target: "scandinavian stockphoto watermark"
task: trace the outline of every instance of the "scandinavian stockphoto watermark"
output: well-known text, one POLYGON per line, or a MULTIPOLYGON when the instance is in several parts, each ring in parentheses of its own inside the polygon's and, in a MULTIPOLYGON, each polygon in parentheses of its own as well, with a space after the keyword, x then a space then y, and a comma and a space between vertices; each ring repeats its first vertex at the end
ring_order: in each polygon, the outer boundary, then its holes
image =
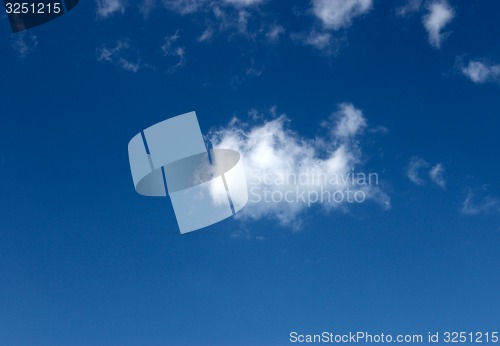
POLYGON ((345 172, 328 172, 324 170, 311 168, 306 168, 298 172, 268 172, 260 170, 251 171, 248 175, 249 203, 297 203, 306 204, 308 207, 316 203, 344 204, 345 203, 362 203, 366 201, 372 187, 379 185, 379 178, 378 173, 372 172, 368 173, 351 171, 345 172))

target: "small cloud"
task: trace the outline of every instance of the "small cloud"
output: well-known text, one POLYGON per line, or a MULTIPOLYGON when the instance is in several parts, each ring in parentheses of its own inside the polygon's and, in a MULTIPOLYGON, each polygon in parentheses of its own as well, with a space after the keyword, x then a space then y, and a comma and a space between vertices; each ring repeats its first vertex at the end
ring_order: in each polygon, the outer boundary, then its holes
POLYGON ((244 226, 238 229, 237 229, 230 234, 231 239, 241 239, 248 240, 263 241, 267 238, 261 235, 254 235, 251 229, 242 225, 244 226))
POLYGON ((243 76, 235 76, 232 78, 230 83, 231 87, 236 88, 246 80, 250 77, 254 77, 255 78, 260 77, 260 76, 264 71, 264 67, 262 66, 256 66, 254 59, 252 59, 250 65, 245 70, 245 72, 243 76))
POLYGON ((98 61, 103 61, 115 64, 124 70, 130 72, 138 72, 142 66, 139 58, 135 58, 135 62, 128 58, 126 54, 130 48, 129 39, 123 40, 118 40, 115 45, 111 47, 103 45, 97 49, 98 61))
POLYGON ((336 126, 334 129, 334 135, 340 138, 346 138, 354 136, 360 133, 365 129, 367 125, 365 117, 363 115, 362 111, 356 108, 350 103, 344 103, 339 106, 339 111, 334 114, 334 119, 336 119, 336 126))
POLYGON ((440 163, 438 163, 433 166, 423 159, 416 156, 413 156, 410 160, 407 167, 407 176, 409 180, 413 183, 417 185, 424 185, 425 182, 421 175, 422 170, 427 171, 430 179, 433 183, 443 188, 446 186, 446 181, 444 177, 445 172, 444 165, 440 163))
POLYGON ((429 175, 432 181, 433 182, 444 189, 446 186, 446 182, 444 176, 445 171, 444 166, 440 163, 439 163, 434 166, 430 169, 429 175))
MULTIPOLYGON (((262 14, 257 5, 267 2, 264 0, 226 0, 220 1, 198 0, 160 0, 165 8, 176 13, 183 15, 189 15, 195 13, 202 13, 205 25, 207 29, 198 37, 198 42, 209 42, 217 33, 227 33, 231 37, 236 33, 256 42, 257 37, 263 39, 266 33, 264 29, 270 24, 267 18, 262 14)), ((278 28, 275 38, 278 38, 280 33, 278 28)))
POLYGON ((129 42, 128 44, 128 39, 124 40, 118 40, 115 46, 110 48, 106 46, 102 46, 102 47, 98 49, 98 60, 101 61, 106 61, 110 62, 113 61, 114 57, 121 51, 130 47, 129 42))
POLYGON ((179 32, 180 31, 176 31, 173 35, 164 37, 164 43, 160 46, 164 56, 172 56, 178 59, 176 63, 167 70, 168 73, 172 73, 183 66, 184 66, 185 62, 185 53, 186 55, 185 47, 176 46, 175 44, 180 37, 179 32))
POLYGON ((124 14, 125 10, 125 4, 123 0, 96 0, 97 8, 97 17, 103 19, 108 17, 116 13, 119 13, 124 14))
POLYGON ((291 34, 291 38, 302 43, 307 46, 310 46, 328 55, 333 54, 333 38, 330 32, 319 32, 314 30, 306 33, 291 34))
POLYGON ((120 58, 117 62, 119 66, 120 66, 126 71, 134 72, 138 72, 140 68, 140 61, 139 61, 136 63, 131 62, 123 58, 120 58))
POLYGON ((249 12, 244 10, 240 10, 237 14, 236 26, 239 32, 245 35, 249 34, 248 33, 248 24, 250 17, 251 16, 249 12))
POLYGON ((157 0, 143 0, 141 4, 139 6, 139 10, 143 16, 144 17, 148 17, 152 11, 157 5, 157 0))
POLYGON ((483 194, 486 192, 486 187, 482 188, 477 190, 469 190, 462 204, 461 212, 466 215, 476 215, 489 213, 496 212, 496 213, 500 212, 500 201, 498 198, 483 194))
POLYGON ((322 22, 323 26, 327 29, 331 29, 336 30, 350 26, 354 18, 369 12, 372 8, 372 0, 312 0, 313 8, 313 12, 318 19, 322 22))
POLYGON ((224 5, 233 7, 237 9, 240 9, 254 6, 264 2, 264 0, 225 0, 217 2, 213 2, 206 0, 161 0, 165 8, 174 12, 178 13, 182 15, 191 14, 210 7, 215 11, 213 12, 222 11, 218 5, 224 6, 224 5))
POLYGON ((13 50, 17 52, 21 58, 24 58, 35 51, 38 45, 37 36, 28 31, 24 31, 14 35, 14 40, 13 38, 12 46, 13 50))
POLYGON ((198 42, 207 42, 212 40, 214 34, 214 30, 210 27, 209 26, 198 38, 198 42))
POLYGON ((467 65, 459 67, 464 76, 468 77, 471 81, 477 84, 483 84, 489 82, 500 82, 500 64, 488 64, 488 63, 476 60, 470 60, 467 65))
POLYGON ((236 32, 245 36, 250 37, 248 30, 249 21, 253 18, 252 13, 247 9, 241 7, 227 6, 229 5, 224 6, 218 2, 210 3, 207 21, 210 25, 211 28, 217 28, 217 30, 221 32, 225 31, 236 32))
POLYGON ((385 135, 389 133, 389 129, 387 127, 378 125, 380 126, 378 126, 369 128, 368 131, 369 132, 374 134, 378 134, 385 135))
POLYGON ((408 0, 405 4, 397 8, 396 11, 397 15, 401 17, 405 17, 417 12, 421 9, 422 5, 422 0, 408 0))
POLYGON ((204 6, 208 2, 205 0, 162 0, 163 5, 168 9, 174 12, 178 13, 182 15, 190 14, 196 12, 204 6))
POLYGON ((407 176, 410 181, 417 185, 424 185, 424 181, 423 180, 420 176, 420 170, 423 168, 428 168, 429 164, 424 160, 418 157, 415 156, 410 159, 407 169, 407 176))
POLYGON ((245 73, 246 76, 260 77, 260 76, 264 71, 264 67, 261 66, 259 67, 256 66, 254 59, 251 60, 251 64, 250 66, 246 68, 245 73))
POLYGON ((448 35, 448 33, 443 33, 443 29, 451 22, 454 17, 454 11, 450 5, 448 4, 446 0, 438 0, 434 1, 427 5, 428 14, 424 16, 423 21, 424 26, 428 33, 428 38, 431 45, 436 48, 440 48, 442 42, 448 35))
POLYGON ((238 7, 242 7, 253 6, 265 2, 262 0, 224 0, 225 3, 238 7))
POLYGON ((278 25, 274 24, 269 29, 266 34, 266 37, 269 42, 277 42, 280 38, 285 32, 285 30, 283 26, 278 25))

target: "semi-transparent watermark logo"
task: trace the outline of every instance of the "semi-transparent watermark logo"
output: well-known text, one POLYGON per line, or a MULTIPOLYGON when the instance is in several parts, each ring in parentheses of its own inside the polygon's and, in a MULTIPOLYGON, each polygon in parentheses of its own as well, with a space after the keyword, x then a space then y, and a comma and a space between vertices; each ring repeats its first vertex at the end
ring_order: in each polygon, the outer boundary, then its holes
POLYGON ((371 172, 367 173, 350 171, 346 172, 328 172, 307 168, 298 173, 293 172, 279 173, 262 171, 258 170, 247 173, 248 177, 249 203, 295 203, 306 204, 308 207, 315 203, 326 204, 362 203, 366 201, 374 186, 379 186, 379 178, 378 173, 371 172))

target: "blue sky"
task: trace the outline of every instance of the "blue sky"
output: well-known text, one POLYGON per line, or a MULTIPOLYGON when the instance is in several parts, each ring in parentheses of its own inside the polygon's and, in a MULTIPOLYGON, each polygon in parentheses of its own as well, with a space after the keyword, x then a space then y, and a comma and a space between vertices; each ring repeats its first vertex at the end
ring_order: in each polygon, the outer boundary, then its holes
POLYGON ((0 154, 0 345, 286 345, 291 331, 302 333, 365 331, 397 334, 455 331, 499 331, 500 292, 500 203, 499 168, 500 88, 499 3, 495 1, 380 1, 374 0, 314 1, 231 0, 216 2, 198 0, 126 2, 119 0, 82 1, 74 10, 54 21, 22 33, 12 34, 6 16, 0 18, 1 59, 0 154), (157 122, 195 109, 203 132, 220 144, 230 144, 244 154, 248 168, 259 166, 258 146, 271 156, 270 171, 293 170, 312 160, 324 164, 337 152, 347 171, 376 172, 381 180, 364 204, 249 204, 239 216, 181 237, 169 199, 143 197, 135 193, 128 162, 127 143, 136 133, 157 122), (264 143, 262 134, 281 135, 281 141, 264 143))

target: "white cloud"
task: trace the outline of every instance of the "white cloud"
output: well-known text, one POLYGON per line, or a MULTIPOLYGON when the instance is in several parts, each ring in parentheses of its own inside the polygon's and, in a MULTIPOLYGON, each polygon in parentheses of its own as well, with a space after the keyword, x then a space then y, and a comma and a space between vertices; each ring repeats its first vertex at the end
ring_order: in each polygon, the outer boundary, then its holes
POLYGON ((164 42, 161 47, 162 53, 163 51, 164 56, 172 56, 178 59, 176 63, 167 70, 168 73, 172 73, 185 64, 185 56, 186 52, 184 47, 176 46, 175 44, 180 36, 177 30, 173 35, 164 37, 164 42))
POLYGON ((219 2, 211 2, 207 0, 162 0, 164 7, 174 12, 184 15, 189 14, 211 7, 219 9, 218 4, 226 5, 240 9, 245 7, 249 7, 265 2, 262 0, 226 0, 219 2))
POLYGON ((447 187, 446 186, 446 181, 444 177, 445 171, 444 167, 440 162, 430 169, 429 175, 432 181, 433 182, 437 185, 443 188, 447 187))
POLYGON ((251 16, 249 12, 244 10, 239 10, 241 11, 238 11, 236 22, 236 26, 239 32, 243 34, 248 34, 248 24, 250 17, 251 16))
POLYGON ((125 11, 125 4, 123 0, 96 0, 97 8, 97 16, 100 18, 106 18, 118 12, 122 13, 122 15, 125 11))
POLYGON ((225 3, 230 4, 234 6, 240 7, 253 6, 259 4, 263 2, 263 0, 224 0, 225 3))
POLYGON ((274 24, 276 25, 272 25, 268 31, 267 30, 266 36, 267 40, 271 42, 277 42, 281 36, 285 33, 285 30, 283 26, 278 25, 274 24))
MULTIPOLYGON (((475 191, 469 190, 462 205, 461 212, 466 215, 476 215, 486 213, 496 212, 500 212, 500 201, 498 198, 492 197, 488 195, 480 197, 476 196, 482 191, 477 190, 475 191)), ((487 189, 481 188, 483 193, 487 189)))
POLYGON ((496 65, 490 64, 484 62, 471 60, 466 66, 461 66, 461 72, 466 76, 473 82, 479 84, 490 82, 500 82, 500 64, 496 65))
POLYGON ((379 125, 380 126, 373 127, 368 129, 369 132, 371 133, 385 135, 389 133, 389 129, 387 127, 379 125))
POLYGON ((115 45, 111 47, 103 45, 97 49, 98 61, 103 61, 113 63, 121 68, 126 71, 133 72, 138 72, 142 66, 139 58, 135 58, 135 62, 128 58, 125 53, 130 49, 130 45, 128 40, 118 40, 115 45))
POLYGON ((213 29, 209 27, 198 37, 198 41, 201 42, 205 42, 210 41, 213 37, 214 33, 213 29))
POLYGON ((157 4, 157 0, 143 0, 141 4, 139 6, 139 10, 142 14, 144 17, 148 17, 157 4))
POLYGON ((208 2, 205 0, 162 0, 163 5, 168 9, 174 12, 184 15, 193 13, 199 10, 199 9, 208 2))
POLYGON ((260 66, 261 67, 257 67, 254 60, 252 58, 251 63, 251 65, 245 69, 245 74, 246 76, 259 77, 264 71, 264 67, 260 66))
POLYGON ((327 32, 323 32, 311 31, 306 34, 302 33, 294 34, 291 35, 291 38, 304 44, 305 45, 310 46, 324 53, 329 54, 333 54, 333 38, 331 34, 327 32))
POLYGON ((115 46, 111 48, 104 46, 98 49, 98 60, 102 61, 106 61, 110 62, 114 60, 115 56, 121 51, 130 47, 128 40, 118 40, 115 46))
POLYGON ((421 175, 422 170, 427 171, 430 179, 433 183, 443 188, 447 187, 446 186, 446 181, 444 176, 445 172, 444 164, 438 163, 433 166, 423 159, 416 156, 413 156, 410 160, 407 167, 407 176, 410 181, 417 185, 424 185, 425 182, 421 175))
POLYGON ((338 29, 347 27, 351 25, 353 18, 369 12, 372 7, 372 0, 313 0, 313 11, 317 18, 321 20, 325 28, 330 29, 338 30, 338 29))
MULTIPOLYGON (((233 149, 241 153, 249 187, 249 203, 237 216, 245 219, 276 218, 281 224, 294 227, 300 225, 302 212, 312 204, 319 205, 327 211, 334 210, 347 210, 349 202, 340 198, 342 194, 356 193, 380 204, 385 209, 390 208, 390 199, 378 185, 378 175, 376 184, 363 184, 355 177, 362 172, 362 157, 359 139, 361 124, 356 129, 347 130, 337 128, 351 121, 354 113, 362 117, 362 113, 350 104, 341 104, 335 118, 330 120, 327 135, 311 139, 304 138, 289 128, 289 120, 286 115, 282 114, 269 121, 265 121, 252 126, 234 118, 227 127, 212 131, 210 136, 214 147, 233 149), (308 194, 318 196, 318 200, 306 198, 308 194), (336 194, 337 198, 328 200, 327 196, 331 196, 336 194)), ((251 110, 252 118, 258 120, 261 116, 254 116, 255 110, 251 110)), ((367 123, 364 118, 358 123, 367 123)), ((276 112, 275 107, 270 113, 276 112)))
POLYGON ((134 63, 123 58, 119 58, 117 62, 119 66, 121 66, 124 70, 132 72, 138 72, 141 66, 139 61, 135 63, 134 63))
POLYGON ((422 0, 408 0, 405 5, 401 6, 397 8, 396 12, 398 16, 405 17, 409 15, 419 11, 421 8, 422 4, 422 0))
POLYGON ((423 20, 424 26, 428 33, 428 38, 431 45, 436 48, 440 48, 442 42, 447 36, 447 34, 443 32, 444 27, 450 23, 454 17, 454 12, 450 5, 444 0, 438 0, 432 2, 427 6, 428 14, 424 16, 423 20))
POLYGON ((256 65, 255 60, 251 59, 250 65, 246 68, 244 74, 242 75, 237 75, 232 77, 230 85, 234 88, 238 88, 237 87, 244 82, 249 78, 257 78, 261 76, 265 69, 262 65, 256 65))
MULTIPOLYGON (((271 25, 259 10, 246 6, 237 6, 224 2, 211 2, 198 9, 204 13, 204 21, 207 29, 198 37, 198 41, 202 42, 211 40, 216 33, 226 33, 232 36, 236 33, 255 41, 259 38, 264 38, 269 39, 269 36, 266 36, 267 31, 265 29, 271 25)), ((279 27, 272 38, 277 38, 282 33, 279 27)))
MULTIPOLYGON (((182 15, 186 15, 196 13, 202 13, 204 22, 206 29, 198 38, 198 42, 210 42, 217 33, 227 33, 231 38, 235 33, 256 41, 258 38, 270 41, 276 40, 284 33, 284 28, 279 26, 272 27, 268 30, 273 21, 269 20, 269 16, 264 15, 256 5, 267 2, 264 0, 226 0, 220 1, 198 0, 161 0, 163 7, 171 11, 182 15)), ((154 0, 142 0, 145 1, 156 1, 154 0)))
POLYGON ((424 160, 418 157, 415 156, 410 159, 407 170, 407 176, 410 181, 417 185, 423 185, 424 183, 423 179, 420 176, 420 170, 423 168, 428 168, 429 164, 424 160))
POLYGON ((366 128, 367 124, 362 112, 358 109, 356 109, 353 105, 348 103, 340 104, 340 109, 337 113, 333 114, 337 121, 336 126, 333 130, 335 136, 342 138, 346 138, 355 136, 361 132, 366 128))
POLYGON ((25 31, 20 33, 15 34, 14 39, 12 43, 12 48, 18 53, 20 57, 24 58, 35 51, 38 45, 38 41, 37 36, 28 31, 28 32, 25 31))

